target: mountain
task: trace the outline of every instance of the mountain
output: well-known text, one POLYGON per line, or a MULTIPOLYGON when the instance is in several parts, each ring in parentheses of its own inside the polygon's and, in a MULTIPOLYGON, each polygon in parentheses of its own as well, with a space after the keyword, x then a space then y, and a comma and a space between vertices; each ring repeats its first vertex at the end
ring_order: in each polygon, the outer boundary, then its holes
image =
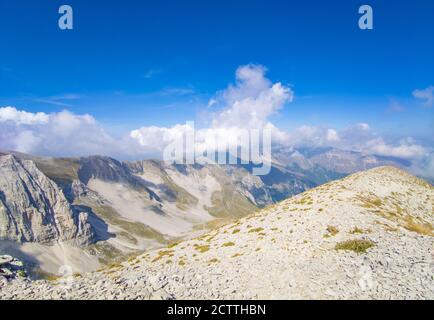
MULTIPOLYGON (((94 244, 86 243, 81 252, 70 253, 70 249, 64 247, 36 247, 27 245, 24 258, 22 248, 9 244, 4 248, 0 240, 0 249, 11 255, 19 255, 20 259, 31 260, 33 264, 42 265, 45 272, 55 273, 65 260, 77 261, 92 256, 104 264, 123 259, 144 250, 163 246, 168 243, 179 239, 193 237, 219 225, 251 213, 273 201, 260 180, 242 168, 213 166, 187 166, 167 165, 163 162, 150 160, 133 162, 121 162, 108 157, 95 156, 79 158, 52 158, 38 157, 14 152, 12 157, 21 163, 25 163, 34 167, 53 185, 62 190, 68 205, 74 212, 82 212, 92 227, 94 244)), ((97 269, 100 265, 93 261, 78 267, 80 272, 97 269)), ((22 238, 20 242, 48 243, 38 238, 32 239, 22 238)), ((13 228, 9 223, 0 225, 6 230, 13 228)), ((18 181, 18 177, 11 177, 8 172, 4 175, 18 181)), ((19 240, 9 236, 7 240, 19 240)), ((22 188, 27 188, 25 180, 22 188)), ((31 229, 35 226, 31 225, 27 229, 31 229)))
POLYGON ((29 160, 20 160, 12 155, 1 155, 0 160, 0 239, 22 242, 54 243, 59 241, 74 243, 78 245, 85 245, 92 242, 93 232, 86 213, 73 210, 61 191, 56 184, 49 179, 29 160))
MULTIPOLYGON (((27 238, 7 237, 27 244, 21 246, 0 241, 0 250, 41 267, 44 272, 57 273, 57 269, 67 261, 75 261, 74 267, 79 272, 93 271, 103 265, 123 260, 147 250, 163 247, 169 243, 196 237, 205 232, 253 213, 263 208, 322 184, 346 176, 348 169, 355 170, 359 168, 352 163, 340 173, 326 168, 314 159, 327 158, 326 154, 340 154, 341 164, 348 160, 348 152, 328 149, 280 149, 273 152, 274 156, 270 174, 263 176, 251 175, 252 167, 248 165, 175 165, 156 160, 120 161, 109 157, 95 156, 76 158, 58 158, 40 157, 14 152, 4 152, 4 154, 13 154, 16 161, 35 167, 54 187, 62 191, 78 227, 80 223, 77 213, 86 220, 84 230, 92 235, 79 250, 62 246, 44 246, 28 244, 53 244, 39 237, 27 238), (88 263, 80 263, 84 259, 88 263)), ((8 233, 15 233, 12 225, 4 220, 0 226, 8 233)), ((351 157, 365 159, 365 155, 353 153, 351 157)), ((26 230, 30 233, 35 226, 28 225, 26 230)), ((41 187, 38 193, 49 191, 41 187)), ((376 164, 383 164, 379 159, 376 164)), ((22 187, 27 188, 26 181, 22 187)), ((364 162, 360 160, 353 163, 364 162)))
POLYGON ((208 299, 434 299, 432 252, 434 241, 434 186, 395 167, 381 167, 351 175, 343 179, 325 184, 271 206, 191 240, 175 243, 164 249, 154 250, 96 272, 74 278, 66 289, 63 282, 38 281, 30 283, 14 282, 0 290, 0 299, 23 298, 37 299, 56 298, 81 299, 208 299), (29 294, 23 296, 23 290, 29 294))
POLYGON ((404 159, 393 157, 389 157, 367 154, 360 152, 344 150, 330 147, 318 148, 298 148, 300 149, 278 147, 273 151, 273 155, 277 162, 281 163, 288 168, 299 168, 306 171, 312 170, 318 168, 325 170, 325 173, 337 174, 341 174, 345 175, 382 166, 393 166, 405 169, 409 168, 411 163, 404 159))

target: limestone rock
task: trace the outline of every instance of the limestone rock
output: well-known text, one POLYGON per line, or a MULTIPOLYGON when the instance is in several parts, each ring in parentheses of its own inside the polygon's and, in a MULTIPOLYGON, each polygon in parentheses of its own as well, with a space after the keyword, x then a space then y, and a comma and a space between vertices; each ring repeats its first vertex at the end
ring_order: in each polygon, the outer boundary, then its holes
POLYGON ((12 155, 0 156, 0 239, 24 242, 53 243, 59 241, 67 241, 79 245, 87 244, 92 241, 93 233, 92 228, 87 222, 87 217, 85 213, 74 212, 63 193, 55 183, 48 178, 29 160, 20 160, 12 155))

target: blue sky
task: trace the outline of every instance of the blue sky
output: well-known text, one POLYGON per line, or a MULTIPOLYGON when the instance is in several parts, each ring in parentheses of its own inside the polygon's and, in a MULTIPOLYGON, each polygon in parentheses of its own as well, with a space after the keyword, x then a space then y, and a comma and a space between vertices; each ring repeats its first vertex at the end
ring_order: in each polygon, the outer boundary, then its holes
POLYGON ((408 1, 311 1, 241 1, 191 1, 136 1, 70 0, 12 1, 0 0, 0 106, 12 106, 28 112, 59 112, 66 109, 75 114, 91 114, 111 133, 119 135, 142 126, 170 126, 199 118, 211 98, 235 81, 235 72, 239 66, 251 63, 267 67, 266 77, 274 83, 280 82, 293 90, 295 98, 270 119, 279 128, 290 131, 304 125, 321 126, 342 129, 358 123, 367 123, 381 135, 394 137, 409 136, 432 143, 434 128, 433 108, 423 106, 424 101, 413 96, 412 92, 417 89, 422 90, 434 85, 434 2, 422 0, 408 1), (57 27, 58 9, 61 4, 70 4, 74 10, 74 31, 62 31, 57 27), (358 25, 358 7, 363 4, 371 4, 374 12, 374 30, 359 30, 358 25))

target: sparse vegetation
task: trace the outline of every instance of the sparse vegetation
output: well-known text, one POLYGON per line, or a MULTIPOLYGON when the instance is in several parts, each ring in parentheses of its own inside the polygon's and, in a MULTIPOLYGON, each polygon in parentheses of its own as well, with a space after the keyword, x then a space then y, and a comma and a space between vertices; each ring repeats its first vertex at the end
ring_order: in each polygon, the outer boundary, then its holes
POLYGON ((377 224, 378 224, 384 227, 385 230, 388 231, 395 232, 399 230, 398 228, 394 227, 391 226, 385 223, 381 222, 377 220, 373 221, 377 224))
POLYGON ((26 277, 27 275, 25 271, 23 270, 18 270, 17 275, 20 277, 26 277))
POLYGON ((228 247, 235 246, 235 243, 233 242, 227 242, 223 244, 222 247, 228 247))
POLYGON ((434 236, 434 232, 433 231, 434 229, 432 225, 428 223, 420 223, 415 221, 412 217, 408 216, 408 217, 404 226, 407 230, 415 232, 422 235, 433 236, 434 236))
POLYGON ((154 262, 155 262, 161 259, 166 256, 171 257, 173 256, 173 250, 162 250, 160 251, 159 251, 157 256, 151 261, 154 262))
POLYGON ((200 252, 203 253, 209 251, 210 247, 209 245, 195 245, 195 249, 200 252))
POLYGON ((168 245, 168 248, 172 248, 176 247, 179 243, 175 242, 171 243, 168 245))
POLYGON ((109 264, 107 268, 110 269, 115 269, 122 268, 122 264, 115 262, 113 263, 110 264, 110 266, 109 264))
POLYGON ((254 233, 254 232, 258 233, 264 230, 265 229, 261 227, 257 227, 259 228, 256 228, 249 230, 249 233, 254 233))
POLYGON ((368 240, 361 239, 356 239, 354 240, 349 240, 342 242, 337 243, 335 247, 336 250, 342 250, 353 251, 357 253, 365 253, 367 250, 375 245, 372 241, 368 240))

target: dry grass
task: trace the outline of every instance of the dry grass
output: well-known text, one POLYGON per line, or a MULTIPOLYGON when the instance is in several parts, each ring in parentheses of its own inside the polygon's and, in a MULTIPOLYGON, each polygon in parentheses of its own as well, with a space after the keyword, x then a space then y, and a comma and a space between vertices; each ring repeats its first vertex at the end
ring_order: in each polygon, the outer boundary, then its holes
POLYGON ((366 229, 366 230, 356 227, 355 227, 348 233, 353 234, 360 234, 371 233, 371 230, 370 229, 366 229))
POLYGON ((171 257, 173 256, 173 250, 163 250, 159 251, 157 256, 151 261, 154 262, 161 260, 164 257, 166 256, 171 257))
POLYGON ((433 236, 434 236, 433 229, 434 229, 432 225, 428 223, 421 223, 414 221, 413 217, 408 217, 404 226, 404 228, 410 231, 412 231, 422 235, 433 236))

